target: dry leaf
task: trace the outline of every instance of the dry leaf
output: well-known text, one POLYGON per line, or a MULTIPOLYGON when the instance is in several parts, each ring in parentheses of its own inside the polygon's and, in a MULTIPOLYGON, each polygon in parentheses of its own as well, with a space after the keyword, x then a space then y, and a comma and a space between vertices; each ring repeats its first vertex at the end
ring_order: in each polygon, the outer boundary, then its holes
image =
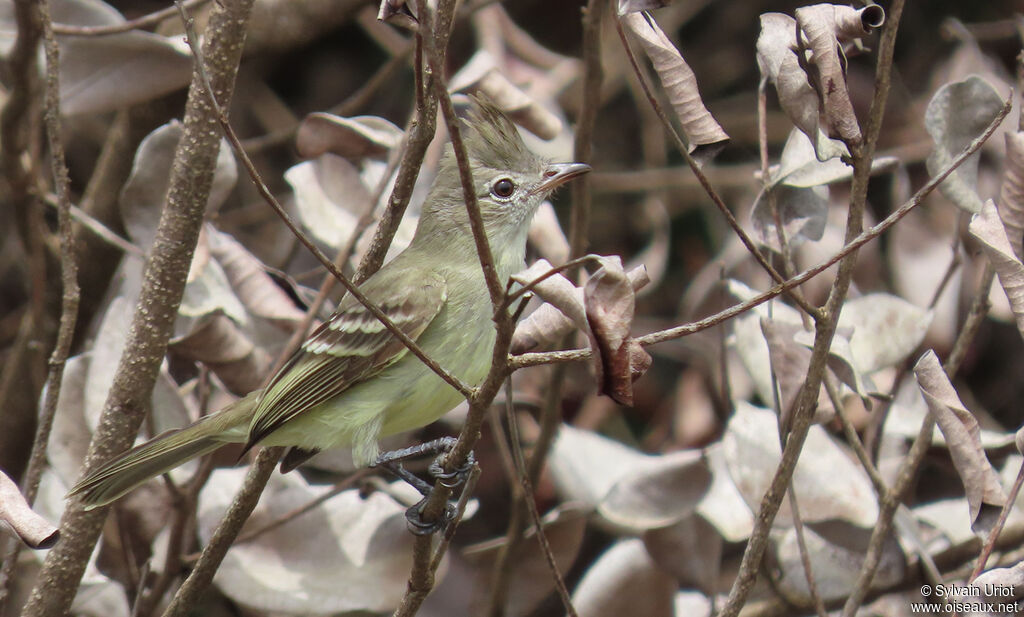
POLYGON ((829 139, 835 136, 851 143, 859 143, 861 139, 859 125, 847 90, 846 77, 846 60, 843 49, 843 43, 866 35, 884 22, 884 12, 875 4, 860 9, 830 4, 818 4, 797 9, 795 19, 780 13, 769 13, 761 15, 761 31, 757 43, 757 58, 762 77, 775 85, 782 108, 793 122, 810 139, 819 162, 848 154, 845 144, 829 139))
POLYGON ((720 440, 704 449, 704 455, 712 475, 711 485, 698 506, 696 512, 711 524, 727 542, 740 542, 748 538, 753 528, 754 516, 733 480, 728 467, 724 448, 720 440))
MULTIPOLYGON (((770 180, 767 190, 760 194, 751 215, 752 221, 762 243, 776 251, 780 251, 774 213, 770 207, 773 196, 787 237, 794 247, 806 240, 818 241, 822 238, 827 226, 829 210, 829 194, 824 185, 848 181, 852 178, 853 170, 844 160, 836 158, 820 161, 813 145, 803 131, 795 127, 789 134, 778 164, 769 169, 770 180)), ((899 162, 898 158, 889 156, 873 158, 871 175, 891 171, 899 162)))
MULTIPOLYGON (((770 352, 761 327, 761 319, 769 319, 803 326, 799 311, 781 301, 772 301, 761 304, 745 314, 733 319, 732 330, 727 343, 737 354, 744 368, 754 382, 758 394, 763 401, 774 401, 774 386, 771 371, 770 352)), ((730 278, 726 283, 728 293, 741 302, 746 302, 758 294, 744 283, 730 278)))
MULTIPOLYGON (((933 298, 945 275, 946 267, 936 267, 936 264, 949 264, 954 257, 948 238, 956 232, 952 229, 938 228, 933 218, 922 212, 916 210, 911 212, 891 230, 892 238, 888 258, 887 270, 893 274, 897 295, 918 306, 928 306, 933 302, 933 298)), ((950 347, 959 329, 961 302, 959 291, 964 284, 964 268, 956 268, 933 310, 932 323, 926 336, 929 345, 944 348, 950 347)))
MULTIPOLYGON (((510 617, 531 615, 536 607, 555 590, 550 566, 536 539, 536 528, 531 526, 524 535, 524 540, 510 556, 508 590, 504 613, 510 617)), ((560 572, 567 572, 576 561, 585 536, 587 518, 580 504, 569 503, 560 505, 545 514, 541 521, 545 536, 560 572)), ((489 601, 490 579, 496 558, 507 544, 505 537, 498 540, 464 548, 463 554, 472 567, 476 580, 475 589, 486 591, 475 598, 475 610, 468 610, 466 614, 483 614, 486 606, 483 602, 489 601)), ((459 580, 452 585, 458 588, 455 592, 461 595, 466 594, 466 580, 459 580)), ((440 589, 431 594, 443 593, 440 589)))
POLYGON ((584 290, 584 303, 599 391, 624 405, 633 405, 632 383, 646 372, 652 359, 630 335, 636 295, 618 257, 605 257, 601 260, 603 265, 588 281, 584 290))
POLYGON ((1013 132, 1005 134, 1006 156, 1004 161, 1005 175, 1000 194, 1000 198, 997 207, 1000 218, 1006 230, 1006 234, 1014 253, 1019 260, 1024 260, 1024 205, 1024 132, 1013 132))
MULTIPOLYGON (((406 589, 407 574, 412 564, 412 536, 407 532, 403 506, 381 491, 366 496, 354 488, 341 493, 300 517, 230 549, 217 573, 216 583, 220 590, 235 601, 263 612, 315 615, 324 615, 351 612, 389 613, 396 607, 406 589)), ((324 494, 331 487, 309 485, 300 474, 273 474, 243 532, 259 528, 324 494)), ((246 469, 216 469, 200 494, 197 520, 198 536, 207 543, 244 478, 246 469)), ((390 488, 416 500, 415 491, 400 482, 390 488)), ((438 573, 439 580, 444 574, 444 567, 438 573)))
MULTIPOLYGON (((815 455, 799 458, 793 476, 792 485, 798 499, 804 523, 840 519, 862 528, 869 528, 876 523, 878 506, 871 483, 863 470, 823 428, 815 424, 809 429, 804 450, 815 455)), ((739 401, 723 436, 722 443, 730 475, 739 492, 750 507, 756 510, 773 477, 781 458, 777 418, 773 412, 739 401)), ((788 503, 784 499, 777 516, 777 524, 788 524, 793 518, 788 503)))
MULTIPOLYGON (((781 426, 789 426, 790 409, 805 380, 812 353, 810 349, 794 340, 795 334, 804 330, 801 324, 766 318, 761 318, 760 323, 762 335, 768 346, 771 371, 778 386, 779 409, 781 426)), ((774 396, 770 400, 774 406, 774 396)))
POLYGON ((800 48, 807 47, 812 53, 807 63, 815 68, 808 72, 808 76, 819 97, 819 111, 828 136, 839 138, 848 143, 859 143, 862 138, 859 126, 847 88, 846 79, 846 60, 839 37, 848 38, 850 23, 864 24, 858 14, 866 9, 855 10, 851 7, 828 4, 818 4, 796 9, 795 18, 802 37, 800 48))
MULTIPOLYGON (((184 130, 180 122, 172 121, 156 129, 143 139, 136 152, 131 173, 120 194, 119 205, 125 228, 134 243, 145 250, 152 246, 158 223, 166 201, 171 168, 176 148, 184 130)), ((221 139, 213 181, 206 207, 207 216, 212 216, 226 199, 237 181, 237 167, 229 144, 221 139)))
POLYGON ((621 22, 633 33, 650 59, 685 133, 690 152, 699 160, 703 162, 713 158, 729 140, 728 136, 704 105, 701 99, 695 74, 669 39, 650 15, 645 13, 629 13, 620 17, 621 22))
POLYGON ((897 296, 883 293, 873 293, 849 300, 843 306, 838 325, 838 329, 852 332, 849 339, 853 363, 859 372, 866 375, 900 363, 919 346, 924 339, 933 318, 933 311, 921 308, 897 296))
POLYGON ((556 488, 566 501, 575 501, 593 509, 598 516, 596 520, 603 528, 619 533, 637 533, 674 524, 692 513, 706 494, 711 484, 711 475, 700 451, 680 451, 658 456, 646 455, 623 444, 593 432, 563 425, 559 430, 552 448, 550 469, 556 488))
POLYGON ((777 230, 775 213, 772 212, 771 204, 774 199, 779 220, 782 224, 784 236, 791 247, 798 246, 807 240, 816 241, 822 238, 826 226, 829 203, 828 188, 820 186, 803 188, 780 185, 768 189, 760 195, 751 213, 752 222, 760 243, 776 252, 782 251, 777 230))
POLYGON ((381 0, 377 17, 379 21, 386 22, 396 26, 402 27, 414 32, 418 31, 419 27, 419 22, 415 15, 413 15, 405 0, 381 0))
POLYGON ((306 315, 268 273, 263 263, 258 259, 231 235, 207 225, 208 248, 212 257, 220 264, 232 289, 249 314, 263 318, 290 332, 306 315))
MULTIPOLYGON (((869 529, 855 527, 844 521, 829 521, 822 523, 811 523, 804 526, 804 537, 818 593, 825 602, 846 598, 858 580, 871 533, 869 529)), ((773 585, 788 601, 807 606, 812 600, 807 584, 807 578, 801 557, 795 528, 788 528, 780 533, 769 556, 769 571, 775 573, 773 585)), ((890 538, 883 546, 873 583, 884 588, 902 581, 906 571, 905 558, 894 538, 890 538)))
POLYGON ((485 50, 480 50, 450 79, 449 86, 450 91, 466 94, 482 94, 487 96, 515 122, 544 140, 552 140, 560 134, 563 128, 561 119, 543 106, 511 81, 499 67, 492 54, 485 50))
POLYGON ((1019 332, 1024 333, 1024 265, 1016 256, 992 200, 987 200, 982 207, 980 212, 973 216, 968 228, 971 234, 980 240, 986 255, 995 268, 1004 291, 1009 301, 1019 332))
POLYGON ((669 266, 672 228, 671 217, 663 201, 656 196, 650 195, 644 200, 643 212, 651 230, 651 235, 649 243, 631 258, 626 265, 629 275, 633 281, 633 272, 638 268, 642 268, 648 280, 643 287, 638 288, 634 282, 634 290, 639 297, 656 290, 663 279, 669 266))
POLYGON ((657 457, 651 457, 647 464, 619 478, 597 505, 598 514, 617 528, 625 530, 638 531, 661 528, 675 523, 690 516, 710 487, 711 477, 707 464, 699 451, 680 451, 657 457))
MULTIPOLYGON (((976 74, 962 81, 947 84, 937 91, 930 101, 925 113, 925 126, 936 145, 927 159, 927 168, 933 176, 946 169, 951 163, 992 121, 1002 107, 1003 101, 993 86, 976 74)), ((939 185, 940 192, 962 209, 974 213, 980 211, 982 200, 977 191, 978 168, 980 157, 977 152, 967 159, 939 185)))
POLYGON ((671 0, 618 0, 618 6, 617 11, 620 16, 630 13, 652 10, 666 7, 670 5, 671 0))
POLYGON ((942 368, 934 352, 929 350, 920 359, 914 368, 919 387, 932 414, 946 439, 954 465, 963 482, 971 514, 972 528, 977 532, 987 531, 988 527, 996 521, 994 517, 1006 502, 1006 496, 999 482, 998 476, 987 459, 980 438, 980 429, 974 416, 963 404, 942 368), (989 506, 987 514, 994 516, 982 516, 984 506, 989 506))
POLYGON ((573 593, 572 602, 578 613, 590 617, 620 617, 624 615, 642 615, 646 617, 673 617, 673 598, 677 588, 676 582, 658 567, 647 552, 641 539, 620 540, 601 555, 585 573, 573 593))
POLYGON ((724 543, 722 537, 712 525, 699 515, 691 515, 668 527, 647 531, 643 536, 645 546, 652 559, 664 570, 672 574, 682 588, 694 587, 709 595, 714 595, 720 571, 724 543))
POLYGON ((346 118, 323 112, 316 112, 306 116, 300 124, 296 138, 296 147, 301 157, 312 159, 328 152, 349 159, 355 160, 366 158, 386 159, 390 151, 401 143, 403 136, 403 130, 387 120, 376 116, 361 116, 346 118))
POLYGON ((821 130, 819 123, 819 98, 802 66, 798 52, 796 19, 781 13, 767 13, 760 16, 761 29, 757 44, 757 61, 762 78, 774 84, 783 110, 794 124, 807 136, 813 145, 817 160, 822 161, 848 154, 845 144, 831 139, 821 130))
POLYGON ((372 197, 357 168, 348 160, 333 154, 326 154, 313 160, 303 162, 288 169, 283 176, 294 192, 296 210, 303 225, 316 239, 333 248, 337 249, 348 241, 362 213, 369 209, 372 197))
MULTIPOLYGON (((559 274, 548 278, 535 291, 546 303, 530 314, 517 325, 511 347, 511 353, 519 354, 556 343, 576 327, 585 333, 589 329, 583 304, 583 289, 574 287, 563 275, 559 274)), ((525 285, 549 271, 552 267, 544 260, 538 260, 526 270, 513 276, 513 280, 525 285)), ((642 288, 649 282, 644 266, 639 266, 626 273, 635 292, 642 288)))
POLYGON ((175 352, 190 360, 202 362, 215 372, 230 392, 240 396, 258 389, 271 364, 271 357, 261 348, 256 346, 249 336, 231 319, 220 313, 213 313, 197 320, 187 335, 175 338, 169 345, 175 352))
MULTIPOLYGON (((813 145, 804 133, 794 128, 788 137, 780 159, 780 164, 769 169, 772 186, 781 185, 796 187, 810 187, 849 181, 853 176, 853 168, 843 160, 835 158, 820 162, 816 157, 813 145)), ((872 175, 890 171, 900 163, 899 158, 891 156, 879 156, 872 159, 872 175)))
MULTIPOLYGON (((178 37, 166 37, 138 29, 105 36, 57 36, 60 47, 60 108, 63 115, 100 113, 121 109, 170 93, 187 85, 192 77, 192 58, 186 44, 178 37)), ((76 26, 116 26, 124 24, 126 20, 115 8, 99 0, 62 0, 51 3, 53 22, 76 26)), ((0 6, 0 30, 18 29, 0 6)))
POLYGON ((0 470, 0 528, 6 528, 32 549, 43 549, 52 547, 59 539, 60 535, 59 529, 35 512, 31 508, 20 491, 16 483, 4 472, 0 470))
MULTIPOLYGON (((1024 586, 1024 560, 1008 568, 995 568, 981 573, 971 584, 975 587, 982 589, 999 591, 1002 590, 1011 590, 1016 587, 1024 586)), ((1007 601, 1011 598, 1000 600, 998 596, 1002 594, 996 593, 994 597, 988 594, 985 597, 990 600, 1003 601, 1007 601)))

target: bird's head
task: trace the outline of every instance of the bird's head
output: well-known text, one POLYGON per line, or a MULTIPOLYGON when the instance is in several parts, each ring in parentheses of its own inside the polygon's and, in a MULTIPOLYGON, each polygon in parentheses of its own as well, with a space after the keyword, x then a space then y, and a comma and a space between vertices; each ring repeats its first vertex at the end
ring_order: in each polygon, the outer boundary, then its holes
MULTIPOLYGON (((463 134, 477 199, 488 235, 492 242, 516 242, 525 244, 526 231, 538 206, 552 191, 566 182, 590 170, 589 165, 574 163, 550 163, 529 150, 512 121, 488 99, 474 97, 467 119, 463 123, 463 134)), ((421 227, 469 230, 468 218, 456 159, 449 143, 443 158, 438 175, 423 208, 421 227)))

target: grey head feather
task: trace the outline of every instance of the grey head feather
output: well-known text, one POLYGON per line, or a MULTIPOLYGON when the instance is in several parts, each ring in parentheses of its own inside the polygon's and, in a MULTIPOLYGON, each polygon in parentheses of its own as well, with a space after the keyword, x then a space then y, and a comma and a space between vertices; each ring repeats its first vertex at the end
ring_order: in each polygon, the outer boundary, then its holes
POLYGON ((465 124, 469 129, 466 133, 465 143, 469 156, 480 164, 488 168, 498 170, 529 171, 541 165, 539 157, 529 150, 512 121, 490 99, 483 96, 471 96, 472 104, 465 124))

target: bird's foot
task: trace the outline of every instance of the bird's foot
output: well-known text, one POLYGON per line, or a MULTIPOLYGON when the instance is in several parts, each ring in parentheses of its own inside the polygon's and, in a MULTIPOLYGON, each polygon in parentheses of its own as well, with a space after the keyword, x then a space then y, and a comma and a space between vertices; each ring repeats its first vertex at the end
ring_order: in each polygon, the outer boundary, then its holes
POLYGON ((428 455, 438 455, 428 468, 428 473, 441 485, 449 489, 453 489, 464 483, 476 464, 475 457, 470 453, 465 464, 449 473, 444 470, 443 459, 453 448, 458 441, 452 437, 445 437, 407 448, 382 453, 372 466, 383 468, 415 488, 424 498, 406 511, 406 517, 410 531, 416 535, 430 535, 446 528, 455 518, 457 510, 454 504, 448 503, 440 520, 429 522, 423 519, 423 510, 434 487, 403 467, 402 461, 428 455))
POLYGON ((433 521, 428 521, 424 519, 423 512, 429 497, 424 497, 421 501, 407 509, 405 515, 409 531, 415 535, 424 536, 430 535, 446 529, 456 517, 457 511, 456 505, 450 502, 446 504, 444 513, 439 520, 433 521))

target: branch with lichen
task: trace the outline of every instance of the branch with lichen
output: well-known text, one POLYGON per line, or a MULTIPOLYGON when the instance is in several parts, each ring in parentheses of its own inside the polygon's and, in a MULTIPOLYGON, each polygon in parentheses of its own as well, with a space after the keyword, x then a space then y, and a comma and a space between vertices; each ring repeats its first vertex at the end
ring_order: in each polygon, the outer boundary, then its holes
MULTIPOLYGON (((145 271, 143 285, 122 356, 85 464, 85 473, 131 446, 141 425, 175 320, 204 215, 219 147, 216 119, 199 82, 198 74, 194 74, 185 114, 183 135, 176 149, 167 202, 161 217, 145 271)), ((32 617, 67 613, 106 516, 106 507, 85 511, 79 499, 71 499, 61 521, 62 541, 48 554, 23 614, 32 617)), ((246 20, 252 0, 235 0, 216 4, 207 29, 206 50, 211 62, 207 68, 220 101, 230 100, 244 39, 246 20)))

